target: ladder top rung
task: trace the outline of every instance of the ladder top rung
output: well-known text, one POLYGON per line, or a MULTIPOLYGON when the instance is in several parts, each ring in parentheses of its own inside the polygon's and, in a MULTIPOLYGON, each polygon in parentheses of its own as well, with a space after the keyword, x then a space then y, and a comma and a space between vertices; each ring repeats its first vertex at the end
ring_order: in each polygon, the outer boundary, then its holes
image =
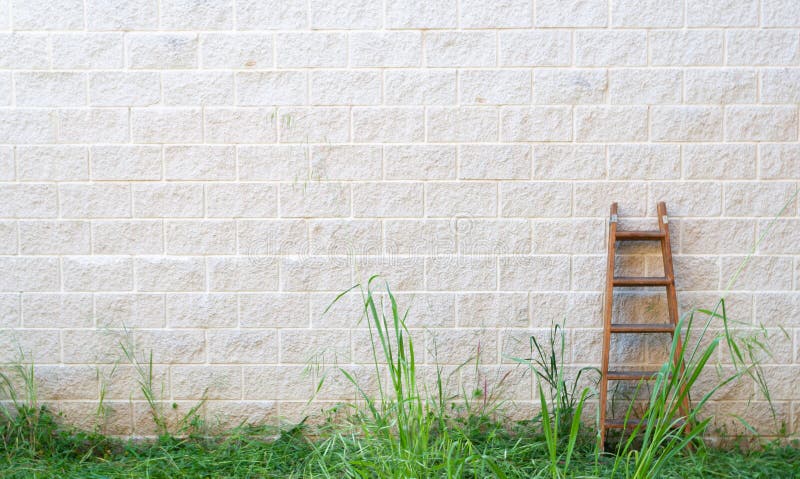
POLYGON ((673 283, 667 276, 657 277, 613 277, 613 286, 624 287, 658 286, 667 286, 673 283))
POLYGON ((660 240, 665 237, 665 232, 657 230, 653 231, 621 231, 617 230, 615 234, 616 240, 637 241, 651 241, 660 240))
POLYGON ((633 381, 653 379, 660 371, 645 371, 641 370, 629 371, 616 371, 610 370, 607 374, 607 380, 631 380, 633 381))
POLYGON ((611 333, 673 333, 675 329, 674 325, 670 323, 652 324, 642 323, 644 324, 616 323, 611 323, 611 333))

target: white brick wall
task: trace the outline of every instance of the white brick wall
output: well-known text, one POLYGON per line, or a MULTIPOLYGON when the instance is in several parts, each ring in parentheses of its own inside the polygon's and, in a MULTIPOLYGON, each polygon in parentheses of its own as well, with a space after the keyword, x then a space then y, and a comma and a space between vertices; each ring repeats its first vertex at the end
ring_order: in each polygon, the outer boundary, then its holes
MULTIPOLYGON (((314 381, 301 373, 308 359, 351 365, 358 375, 369 376, 359 364, 371 361, 355 298, 348 298, 323 315, 336 293, 376 273, 384 274, 407 305, 423 361, 457 365, 480 349, 487 372, 513 369, 507 356, 525 353, 526 337, 566 318, 573 364, 599 363, 606 212, 611 201, 619 201, 626 223, 646 228, 659 200, 669 203, 681 307, 711 307, 737 266, 800 183, 800 4, 795 0, 508 0, 495 2, 455 0, 0 0, 0 361, 14 361, 17 344, 38 364, 44 399, 77 418, 100 393, 95 367, 105 376, 122 356, 118 343, 127 333, 140 350, 152 349, 166 398, 185 410, 207 390, 207 414, 223 418, 298 418, 314 381)), ((792 203, 733 287, 728 312, 737 319, 773 327, 775 357, 766 363, 782 419, 800 429, 800 394, 790 387, 800 370, 800 224, 797 201, 792 203)), ((129 367, 122 366, 108 382, 113 432, 146 434, 152 430, 129 367)), ((620 268, 640 275, 659 272, 654 249, 625 246, 620 268)), ((629 360, 657 361, 662 343, 628 338, 613 351, 629 360)), ((657 297, 622 295, 620 314, 632 317, 665 312, 657 297)), ((530 375, 508 391, 524 417, 533 398, 530 375)), ((726 394, 716 410, 741 411, 752 390, 749 385, 726 394)), ((324 403, 354 397, 345 383, 334 380, 319 394, 324 403)))

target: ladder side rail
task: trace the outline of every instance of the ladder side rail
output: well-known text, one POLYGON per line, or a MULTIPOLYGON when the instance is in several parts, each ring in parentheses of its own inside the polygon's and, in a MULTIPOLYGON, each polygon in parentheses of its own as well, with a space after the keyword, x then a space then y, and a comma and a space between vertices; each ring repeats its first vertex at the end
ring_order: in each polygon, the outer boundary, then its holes
POLYGON ((617 203, 612 203, 610 210, 607 245, 607 259, 606 282, 604 301, 604 317, 603 340, 601 376, 599 409, 600 447, 604 448, 607 429, 606 424, 606 416, 608 393, 608 377, 613 301, 614 274, 615 268, 616 240, 616 233, 618 217, 618 210, 617 203))

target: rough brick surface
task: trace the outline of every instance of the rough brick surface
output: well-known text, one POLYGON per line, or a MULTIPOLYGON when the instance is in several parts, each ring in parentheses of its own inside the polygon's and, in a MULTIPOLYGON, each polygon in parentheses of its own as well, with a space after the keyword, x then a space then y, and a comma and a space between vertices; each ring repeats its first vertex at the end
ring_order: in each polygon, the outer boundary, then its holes
MULTIPOLYGON (((795 195, 800 184, 800 6, 796 0, 202 0, 0 0, 0 362, 14 361, 19 347, 39 367, 42 399, 78 422, 90 422, 85 405, 98 400, 100 381, 122 357, 120 340, 152 353, 165 399, 187 409, 206 395, 205 411, 227 424, 301 417, 300 405, 314 390, 314 379, 301 374, 307 363, 344 365, 363 378, 371 356, 356 294, 328 308, 337 293, 378 273, 388 279, 403 306, 411 305, 409 324, 418 341, 423 370, 435 360, 454 368, 481 348, 486 376, 508 372, 508 355, 521 355, 529 337, 566 318, 570 359, 578 366, 599 364, 606 215, 609 202, 618 201, 627 225, 648 228, 658 201, 668 201, 681 308, 710 307, 727 287, 731 316, 775 330, 773 365, 767 367, 782 421, 800 427, 800 395, 788 386, 800 367, 800 205, 795 195), (729 285, 756 240, 764 236, 753 257, 729 285)), ((108 380, 110 427, 118 434, 153 433, 130 367, 123 362, 108 380)), ((625 246, 619 270, 634 275, 660 274, 655 248, 625 246)), ((613 345, 617 360, 657 361, 664 344, 630 337, 613 345)), ((619 315, 662 315, 665 305, 648 294, 621 295, 619 315)), ((735 414, 748 394, 742 387, 727 389, 713 407, 735 414)), ((318 395, 327 402, 353 398, 354 390, 343 381, 333 380, 318 395)), ((533 401, 529 376, 508 390, 510 400, 533 401)), ((755 401, 751 420, 764 422, 765 410, 755 401)))

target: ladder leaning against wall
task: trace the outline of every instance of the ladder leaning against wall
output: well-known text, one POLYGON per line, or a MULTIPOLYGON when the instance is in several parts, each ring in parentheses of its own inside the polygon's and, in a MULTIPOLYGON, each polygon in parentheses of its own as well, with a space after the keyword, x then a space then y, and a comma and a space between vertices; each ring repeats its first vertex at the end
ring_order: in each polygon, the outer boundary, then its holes
MULTIPOLYGON (((604 324, 599 408, 600 418, 601 449, 604 445, 608 429, 633 428, 639 423, 635 420, 620 420, 607 417, 608 381, 639 381, 652 379, 659 371, 627 370, 623 371, 609 370, 610 343, 612 334, 674 334, 679 320, 669 230, 669 222, 665 202, 659 202, 657 206, 658 222, 658 229, 650 231, 626 231, 618 230, 618 210, 617 203, 612 203, 609 221, 608 254, 604 303, 604 324), (669 322, 665 323, 614 323, 612 316, 615 288, 629 288, 631 287, 665 287, 669 322), (615 276, 616 245, 617 241, 660 241, 664 275, 659 277, 643 277, 615 276)), ((683 349, 680 337, 677 338, 677 349, 674 359, 676 367, 680 366, 683 349)), ((685 417, 688 410, 688 399, 684 399, 680 407, 680 413, 685 417)))

